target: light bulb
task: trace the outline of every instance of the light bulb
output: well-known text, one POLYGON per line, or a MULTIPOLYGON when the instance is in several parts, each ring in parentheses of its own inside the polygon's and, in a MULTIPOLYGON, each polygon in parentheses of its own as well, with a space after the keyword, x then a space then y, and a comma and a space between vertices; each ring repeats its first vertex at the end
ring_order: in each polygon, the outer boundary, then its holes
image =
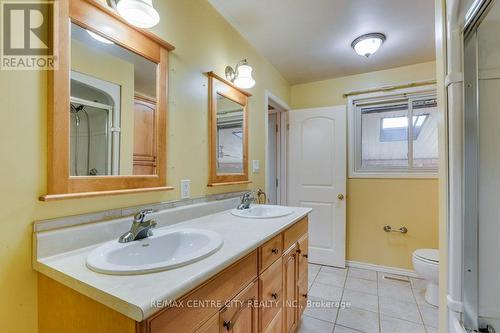
POLYGON ((256 83, 252 76, 253 68, 247 64, 244 64, 237 67, 237 75, 234 81, 234 84, 238 87, 243 89, 247 89, 252 88, 255 84, 256 83))
POLYGON ((158 13, 152 4, 152 0, 120 0, 117 5, 117 10, 120 15, 128 22, 137 27, 142 28, 150 28, 154 26, 159 23, 160 17, 158 13))

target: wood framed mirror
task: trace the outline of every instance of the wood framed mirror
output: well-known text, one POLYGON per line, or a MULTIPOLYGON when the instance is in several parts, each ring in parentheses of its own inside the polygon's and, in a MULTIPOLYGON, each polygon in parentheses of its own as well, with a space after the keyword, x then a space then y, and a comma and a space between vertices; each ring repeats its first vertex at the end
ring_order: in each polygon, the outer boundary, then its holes
POLYGON ((209 84, 209 135, 210 139, 209 158, 210 162, 209 173, 209 181, 208 186, 220 186, 225 185, 250 183, 248 171, 248 98, 252 95, 247 92, 238 88, 231 83, 212 72, 207 73, 209 84))
POLYGON ((57 69, 49 73, 48 160, 48 194, 39 198, 44 201, 94 196, 173 189, 166 183, 167 109, 168 54, 174 47, 147 31, 130 25, 113 10, 98 0, 60 0, 54 30, 59 42, 59 59, 57 69))

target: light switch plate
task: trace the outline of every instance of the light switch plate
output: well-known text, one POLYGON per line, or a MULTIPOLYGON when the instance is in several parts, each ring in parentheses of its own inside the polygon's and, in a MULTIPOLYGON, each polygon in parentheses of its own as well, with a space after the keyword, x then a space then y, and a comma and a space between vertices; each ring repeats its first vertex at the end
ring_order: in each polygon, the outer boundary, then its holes
POLYGON ((181 180, 181 199, 186 199, 190 198, 190 187, 191 181, 189 180, 181 180))
POLYGON ((253 173, 259 173, 260 171, 260 161, 258 160, 253 160, 253 173))

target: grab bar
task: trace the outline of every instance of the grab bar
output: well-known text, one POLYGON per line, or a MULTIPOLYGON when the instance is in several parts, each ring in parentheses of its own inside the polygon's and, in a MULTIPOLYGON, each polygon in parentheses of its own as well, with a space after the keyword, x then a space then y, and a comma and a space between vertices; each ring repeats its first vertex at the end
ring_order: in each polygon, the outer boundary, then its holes
POLYGON ((403 226, 401 228, 394 230, 391 226, 387 225, 383 227, 383 230, 386 232, 398 232, 404 234, 408 233, 408 228, 403 226))

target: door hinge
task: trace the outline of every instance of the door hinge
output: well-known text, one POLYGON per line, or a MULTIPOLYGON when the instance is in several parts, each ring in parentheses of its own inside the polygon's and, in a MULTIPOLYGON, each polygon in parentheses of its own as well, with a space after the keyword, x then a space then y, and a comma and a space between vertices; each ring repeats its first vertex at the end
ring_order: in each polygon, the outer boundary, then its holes
POLYGON ((277 189, 279 185, 279 181, 277 178, 276 180, 276 185, 277 189))
POLYGON ((286 126, 287 130, 290 130, 290 124, 287 124, 286 126))
POLYGON ((279 131, 279 127, 277 123, 276 125, 276 131, 278 134, 279 131))

